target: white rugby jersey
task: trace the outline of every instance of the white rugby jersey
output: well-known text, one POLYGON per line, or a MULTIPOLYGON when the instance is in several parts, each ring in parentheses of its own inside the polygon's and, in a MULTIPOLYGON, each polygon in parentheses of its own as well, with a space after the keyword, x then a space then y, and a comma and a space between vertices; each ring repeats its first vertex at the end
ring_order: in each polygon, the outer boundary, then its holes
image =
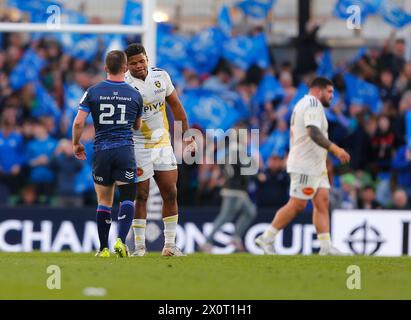
POLYGON ((134 130, 133 137, 134 142, 137 147, 152 148, 157 148, 171 145, 168 120, 167 121, 166 108, 166 103, 165 98, 168 96, 174 91, 174 87, 167 72, 161 69, 155 68, 148 68, 148 74, 145 80, 146 81, 133 77, 128 70, 125 78, 127 83, 139 91, 143 99, 143 103, 142 124, 140 130, 134 130))
POLYGON ((290 150, 287 165, 287 172, 292 173, 296 173, 319 176, 327 172, 326 165, 326 160, 328 151, 315 143, 310 137, 308 133, 307 126, 312 125, 320 129, 324 136, 328 138, 328 124, 322 103, 316 97, 309 95, 305 95, 295 106, 292 114, 290 130, 290 150))

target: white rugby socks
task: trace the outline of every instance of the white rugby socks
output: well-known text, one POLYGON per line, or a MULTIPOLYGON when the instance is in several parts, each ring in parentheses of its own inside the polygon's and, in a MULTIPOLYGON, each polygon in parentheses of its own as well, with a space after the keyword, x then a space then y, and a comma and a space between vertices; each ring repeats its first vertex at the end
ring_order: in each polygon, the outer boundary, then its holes
POLYGON ((281 230, 274 228, 271 224, 265 231, 262 236, 264 241, 267 242, 274 242, 276 236, 281 230))
POLYGON ((146 219, 133 219, 132 223, 132 227, 134 232, 135 240, 135 246, 136 248, 140 248, 144 247, 145 249, 145 237, 146 223, 146 219))
POLYGON ((332 245, 331 240, 330 233, 321 233, 317 235, 317 237, 320 243, 320 248, 324 250, 328 250, 330 249, 332 245))
POLYGON ((164 229, 165 247, 171 247, 175 246, 176 231, 178 220, 178 215, 179 214, 163 218, 164 225, 164 229))

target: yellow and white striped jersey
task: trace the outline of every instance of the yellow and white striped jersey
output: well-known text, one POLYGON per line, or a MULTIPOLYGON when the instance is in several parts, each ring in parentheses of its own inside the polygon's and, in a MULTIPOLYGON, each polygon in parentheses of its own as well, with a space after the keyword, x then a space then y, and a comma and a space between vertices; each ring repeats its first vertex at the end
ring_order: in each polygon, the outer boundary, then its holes
POLYGON ((171 94, 175 89, 167 72, 161 69, 155 68, 149 68, 145 81, 136 78, 131 75, 128 70, 126 74, 126 82, 139 91, 143 99, 142 127, 138 130, 134 130, 133 137, 134 142, 137 148, 158 148, 171 145, 168 120, 167 121, 166 108, 166 103, 165 98, 171 94))

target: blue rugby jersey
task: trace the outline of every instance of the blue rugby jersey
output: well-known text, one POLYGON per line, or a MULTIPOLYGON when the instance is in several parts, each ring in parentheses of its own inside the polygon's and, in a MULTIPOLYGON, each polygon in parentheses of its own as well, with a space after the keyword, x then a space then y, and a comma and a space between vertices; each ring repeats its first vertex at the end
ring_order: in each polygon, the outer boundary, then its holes
POLYGON ((94 151, 113 149, 124 146, 133 145, 132 134, 132 127, 136 118, 140 117, 142 113, 143 101, 139 92, 125 82, 118 82, 105 80, 88 89, 81 100, 79 106, 80 110, 91 113, 96 133, 94 147, 94 151))

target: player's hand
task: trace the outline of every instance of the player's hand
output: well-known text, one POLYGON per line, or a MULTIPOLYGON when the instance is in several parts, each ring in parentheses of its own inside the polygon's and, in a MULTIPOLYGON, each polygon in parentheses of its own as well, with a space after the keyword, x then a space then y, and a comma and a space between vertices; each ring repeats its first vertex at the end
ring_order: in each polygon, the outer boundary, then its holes
POLYGON ((80 144, 73 145, 73 152, 76 158, 80 160, 86 160, 86 155, 84 145, 80 144))
POLYGON ((334 144, 332 144, 329 150, 339 159, 342 164, 345 164, 349 162, 351 158, 349 154, 342 148, 341 148, 334 144))

